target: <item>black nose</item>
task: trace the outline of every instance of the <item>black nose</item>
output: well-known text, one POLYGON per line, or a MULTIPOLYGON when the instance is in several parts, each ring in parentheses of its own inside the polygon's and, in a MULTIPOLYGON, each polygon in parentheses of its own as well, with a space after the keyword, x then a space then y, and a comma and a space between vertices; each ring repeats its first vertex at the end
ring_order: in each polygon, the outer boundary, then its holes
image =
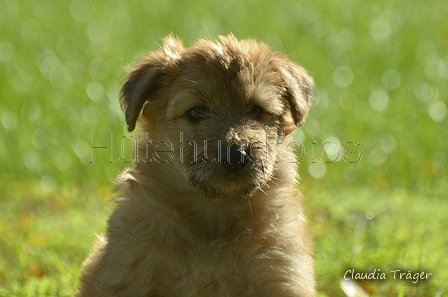
POLYGON ((248 152, 241 148, 235 145, 229 145, 221 149, 221 163, 225 169, 235 171, 243 169, 246 165, 248 161, 248 152))

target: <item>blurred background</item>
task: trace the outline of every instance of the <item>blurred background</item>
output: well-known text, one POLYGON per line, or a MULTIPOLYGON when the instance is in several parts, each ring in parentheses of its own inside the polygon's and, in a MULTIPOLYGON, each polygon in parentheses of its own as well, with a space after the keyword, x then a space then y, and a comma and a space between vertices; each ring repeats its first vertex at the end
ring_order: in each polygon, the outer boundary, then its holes
POLYGON ((239 38, 250 37, 266 41, 275 50, 282 51, 311 72, 317 84, 317 101, 305 125, 295 137, 305 145, 297 152, 303 156, 300 168, 301 188, 306 198, 305 207, 315 241, 316 276, 320 296, 356 296, 348 292, 355 287, 362 296, 442 296, 447 295, 448 263, 448 177, 447 173, 448 141, 448 2, 440 0, 401 0, 259 1, 213 0, 180 1, 168 0, 96 1, 2 0, 0 7, 0 296, 70 296, 76 284, 80 266, 98 233, 102 232, 111 209, 110 199, 114 178, 121 170, 132 165, 132 133, 127 133, 118 98, 125 66, 133 64, 147 52, 156 49, 162 37, 172 32, 190 45, 199 38, 216 39, 218 35, 232 33, 239 38), (387 279, 349 284, 341 283, 345 272, 351 269, 368 272, 380 269, 387 274, 387 279), (394 280, 390 270, 431 272, 432 276, 415 284, 408 280, 394 280))

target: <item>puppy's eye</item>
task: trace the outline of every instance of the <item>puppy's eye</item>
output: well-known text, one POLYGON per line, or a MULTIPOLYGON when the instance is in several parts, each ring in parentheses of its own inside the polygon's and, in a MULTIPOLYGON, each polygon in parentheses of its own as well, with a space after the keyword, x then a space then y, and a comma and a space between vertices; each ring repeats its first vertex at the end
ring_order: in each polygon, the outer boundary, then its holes
POLYGON ((249 112, 250 115, 255 117, 260 118, 262 114, 263 111, 261 107, 259 106, 254 106, 249 112))
POLYGON ((201 108, 197 107, 196 107, 187 111, 187 116, 190 120, 194 122, 198 122, 203 116, 204 118, 204 114, 201 108))

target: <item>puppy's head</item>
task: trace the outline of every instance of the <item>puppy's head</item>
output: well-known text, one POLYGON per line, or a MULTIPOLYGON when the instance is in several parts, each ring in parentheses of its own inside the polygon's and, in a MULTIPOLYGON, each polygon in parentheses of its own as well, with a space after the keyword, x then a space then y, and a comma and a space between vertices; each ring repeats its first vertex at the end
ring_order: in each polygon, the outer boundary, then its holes
MULTIPOLYGON (((238 194, 251 195, 266 185, 274 176, 279 156, 277 147, 284 137, 303 124, 314 99, 314 86, 311 78, 304 69, 292 62, 280 53, 273 52, 264 44, 249 40, 239 41, 230 35, 215 43, 203 40, 188 48, 184 48, 181 41, 170 36, 165 39, 161 49, 148 55, 140 64, 131 68, 122 90, 121 102, 125 112, 129 131, 133 131, 138 121, 141 130, 155 143, 170 143, 172 158, 165 164, 191 184, 211 196, 233 195, 238 194)), ((156 150, 149 149, 148 156, 156 150)))

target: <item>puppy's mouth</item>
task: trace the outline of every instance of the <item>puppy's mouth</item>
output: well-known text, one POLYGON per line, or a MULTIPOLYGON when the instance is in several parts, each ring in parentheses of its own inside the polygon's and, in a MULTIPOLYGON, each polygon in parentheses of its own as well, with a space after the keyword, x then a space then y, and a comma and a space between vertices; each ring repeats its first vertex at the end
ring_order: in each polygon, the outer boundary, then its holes
POLYGON ((268 181, 272 178, 272 168, 270 168, 269 163, 251 150, 240 146, 232 145, 214 153, 214 158, 202 155, 202 157, 197 159, 197 162, 192 162, 187 168, 187 175, 191 185, 200 189, 207 197, 242 197, 251 196, 258 191, 267 186, 268 181))

